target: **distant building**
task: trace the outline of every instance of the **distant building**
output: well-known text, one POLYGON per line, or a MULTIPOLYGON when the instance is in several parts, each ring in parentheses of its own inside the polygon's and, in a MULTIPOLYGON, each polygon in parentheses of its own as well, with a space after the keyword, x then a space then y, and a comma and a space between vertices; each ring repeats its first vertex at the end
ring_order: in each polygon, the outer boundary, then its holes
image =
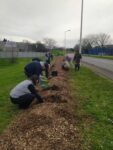
POLYGON ((28 52, 46 52, 47 50, 45 47, 45 45, 40 43, 36 45, 35 43, 19 42, 9 41, 5 39, 2 41, 0 41, 0 51, 13 51, 28 52))

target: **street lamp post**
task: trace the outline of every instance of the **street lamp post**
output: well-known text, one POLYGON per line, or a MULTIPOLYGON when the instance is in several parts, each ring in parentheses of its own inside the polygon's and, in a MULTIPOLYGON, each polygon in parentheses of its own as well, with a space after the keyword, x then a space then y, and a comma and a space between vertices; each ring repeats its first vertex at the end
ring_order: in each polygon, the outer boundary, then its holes
POLYGON ((80 44, 79 51, 81 54, 82 50, 82 36, 83 24, 83 8, 84 0, 82 0, 81 7, 81 21, 80 34, 80 44))
POLYGON ((64 41, 65 53, 65 57, 66 55, 66 43, 67 45, 66 40, 66 33, 72 31, 70 30, 66 30, 64 33, 64 41))

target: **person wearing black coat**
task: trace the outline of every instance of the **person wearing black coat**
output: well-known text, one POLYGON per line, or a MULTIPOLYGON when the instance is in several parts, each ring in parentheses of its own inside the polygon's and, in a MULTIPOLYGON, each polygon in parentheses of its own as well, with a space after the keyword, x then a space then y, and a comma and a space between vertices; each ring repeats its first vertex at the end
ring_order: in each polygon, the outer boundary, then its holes
POLYGON ((48 79, 49 73, 49 66, 47 62, 45 62, 39 61, 41 62, 34 60, 36 61, 33 61, 25 66, 24 69, 24 71, 28 78, 29 77, 30 77, 35 74, 35 76, 36 74, 39 78, 40 74, 41 76, 44 69, 45 73, 45 74, 48 79))
POLYGON ((73 61, 75 62, 75 71, 78 70, 79 72, 80 68, 80 61, 82 57, 80 53, 78 52, 80 51, 76 51, 76 53, 75 53, 73 61))

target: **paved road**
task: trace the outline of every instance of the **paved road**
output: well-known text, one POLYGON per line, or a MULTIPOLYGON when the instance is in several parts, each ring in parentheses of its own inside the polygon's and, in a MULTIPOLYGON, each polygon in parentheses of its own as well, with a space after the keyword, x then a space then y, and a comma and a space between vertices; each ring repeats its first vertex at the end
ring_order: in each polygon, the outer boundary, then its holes
MULTIPOLYGON (((84 65, 90 68, 100 75, 101 75, 113 80, 113 60, 102 59, 89 57, 84 57, 83 55, 82 61, 83 65, 84 65)), ((73 57, 72 53, 70 56, 73 57)))
POLYGON ((110 71, 113 72, 113 60, 102 59, 89 57, 83 57, 82 62, 85 62, 99 67, 110 71))

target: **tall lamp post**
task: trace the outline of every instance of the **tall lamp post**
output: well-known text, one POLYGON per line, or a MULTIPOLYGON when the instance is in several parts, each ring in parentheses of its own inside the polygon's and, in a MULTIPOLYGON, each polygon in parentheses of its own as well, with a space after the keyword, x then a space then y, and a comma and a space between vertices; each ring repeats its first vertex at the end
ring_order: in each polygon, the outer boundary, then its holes
POLYGON ((72 31, 70 30, 66 30, 64 33, 64 43, 65 53, 65 57, 66 55, 66 33, 72 31))
POLYGON ((80 34, 80 42, 79 53, 83 52, 82 51, 82 36, 83 24, 83 10, 84 0, 82 0, 81 7, 81 21, 80 34))

